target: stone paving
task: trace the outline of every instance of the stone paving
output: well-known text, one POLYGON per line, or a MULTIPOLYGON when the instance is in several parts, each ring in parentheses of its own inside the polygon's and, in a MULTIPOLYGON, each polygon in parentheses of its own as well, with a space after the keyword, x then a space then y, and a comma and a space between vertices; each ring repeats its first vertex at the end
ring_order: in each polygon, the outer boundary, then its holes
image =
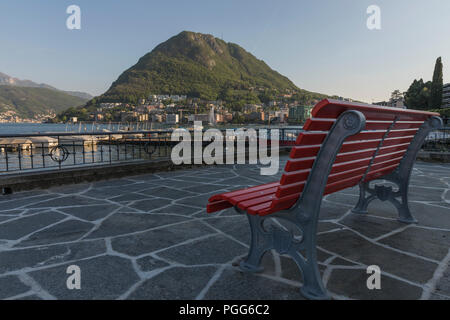
MULTIPOLYGON (((265 270, 262 274, 246 274, 239 271, 236 264, 247 255, 249 240, 249 230, 246 217, 230 209, 211 215, 205 213, 205 203, 212 194, 273 181, 280 177, 260 177, 258 166, 241 165, 237 166, 215 166, 138 176, 92 183, 65 186, 0 196, 0 299, 304 299, 298 291, 301 284, 300 274, 291 258, 270 251, 263 259, 265 270), (81 270, 81 290, 69 290, 65 284, 69 276, 66 272, 69 265, 78 265, 81 270)), ((357 188, 352 188, 326 197, 322 203, 318 241, 318 258, 325 285, 334 299, 450 299, 450 165, 417 162, 414 170, 410 190, 410 207, 420 224, 407 225, 397 222, 394 208, 388 203, 372 202, 367 216, 351 214, 350 210, 357 200, 357 188), (382 269, 381 290, 368 290, 366 286, 367 275, 366 268, 370 265, 377 265, 382 269)))

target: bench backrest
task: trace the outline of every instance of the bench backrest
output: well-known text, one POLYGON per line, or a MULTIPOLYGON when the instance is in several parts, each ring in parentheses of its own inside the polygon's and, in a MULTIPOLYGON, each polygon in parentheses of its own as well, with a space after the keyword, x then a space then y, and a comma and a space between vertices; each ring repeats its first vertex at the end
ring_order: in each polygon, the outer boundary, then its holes
POLYGON ((377 106, 326 99, 318 103, 312 111, 311 118, 307 120, 303 128, 304 132, 300 133, 292 150, 274 200, 271 207, 277 210, 287 209, 296 202, 305 185, 314 162, 322 144, 337 118, 344 112, 350 110, 357 110, 364 114, 366 121, 366 128, 361 132, 346 139, 335 160, 327 182, 324 194, 330 194, 356 185, 362 181, 368 182, 386 175, 395 170, 399 165, 416 133, 426 120, 439 114, 429 112, 377 106))

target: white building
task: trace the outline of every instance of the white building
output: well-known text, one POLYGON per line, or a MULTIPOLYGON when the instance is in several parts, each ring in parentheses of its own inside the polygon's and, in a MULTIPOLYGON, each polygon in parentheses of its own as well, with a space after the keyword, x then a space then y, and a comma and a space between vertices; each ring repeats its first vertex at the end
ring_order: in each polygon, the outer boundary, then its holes
POLYGON ((442 108, 450 108, 450 83, 448 83, 443 86, 443 95, 442 108))
POLYGON ((215 113, 214 109, 214 105, 213 104, 210 110, 209 117, 209 124, 211 125, 215 125, 216 123, 215 113))

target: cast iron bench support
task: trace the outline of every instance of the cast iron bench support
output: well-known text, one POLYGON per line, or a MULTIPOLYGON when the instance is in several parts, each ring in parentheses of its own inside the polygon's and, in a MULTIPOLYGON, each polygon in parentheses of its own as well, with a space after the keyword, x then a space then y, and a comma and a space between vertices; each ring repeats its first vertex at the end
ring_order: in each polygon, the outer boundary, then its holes
POLYGON ((425 121, 414 137, 409 146, 404 157, 397 168, 389 175, 381 178, 393 183, 398 187, 398 191, 393 190, 392 186, 376 185, 371 189, 368 182, 363 181, 359 184, 360 194, 358 202, 352 212, 360 214, 367 214, 367 208, 371 201, 378 199, 381 201, 390 201, 397 209, 400 222, 407 223, 418 223, 411 213, 408 204, 408 193, 410 178, 415 159, 429 133, 434 130, 441 128, 443 123, 441 118, 433 116, 429 120, 425 121))

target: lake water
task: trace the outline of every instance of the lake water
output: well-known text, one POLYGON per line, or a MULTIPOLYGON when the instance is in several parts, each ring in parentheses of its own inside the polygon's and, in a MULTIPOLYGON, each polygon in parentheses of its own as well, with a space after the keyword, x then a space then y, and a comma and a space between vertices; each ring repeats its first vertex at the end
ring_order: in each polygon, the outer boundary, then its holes
POLYGON ((110 124, 95 124, 95 127, 91 124, 82 124, 81 126, 78 124, 61 124, 39 123, 0 123, 0 135, 5 134, 20 134, 35 133, 58 132, 67 132, 65 131, 74 132, 92 132, 93 129, 100 131, 107 128, 113 130, 119 129, 117 124, 108 125, 110 124))
MULTIPOLYGON (((128 126, 123 124, 94 124, 66 124, 58 123, 60 124, 40 123, 0 123, 0 135, 15 134, 41 133, 56 132, 83 132, 87 133, 95 131, 98 132, 103 130, 101 129, 107 129, 111 131, 119 131, 119 125, 121 129, 125 129, 128 126)), ((137 124, 133 123, 130 129, 140 131, 138 130, 159 129, 168 129, 172 127, 163 123, 151 123, 153 124, 141 123, 137 124)), ((247 128, 253 127, 274 128, 284 127, 286 129, 299 129, 298 127, 292 126, 279 126, 275 125, 271 126, 259 125, 246 125, 247 128)), ((216 127, 221 129, 241 127, 238 125, 224 125, 216 127)))

